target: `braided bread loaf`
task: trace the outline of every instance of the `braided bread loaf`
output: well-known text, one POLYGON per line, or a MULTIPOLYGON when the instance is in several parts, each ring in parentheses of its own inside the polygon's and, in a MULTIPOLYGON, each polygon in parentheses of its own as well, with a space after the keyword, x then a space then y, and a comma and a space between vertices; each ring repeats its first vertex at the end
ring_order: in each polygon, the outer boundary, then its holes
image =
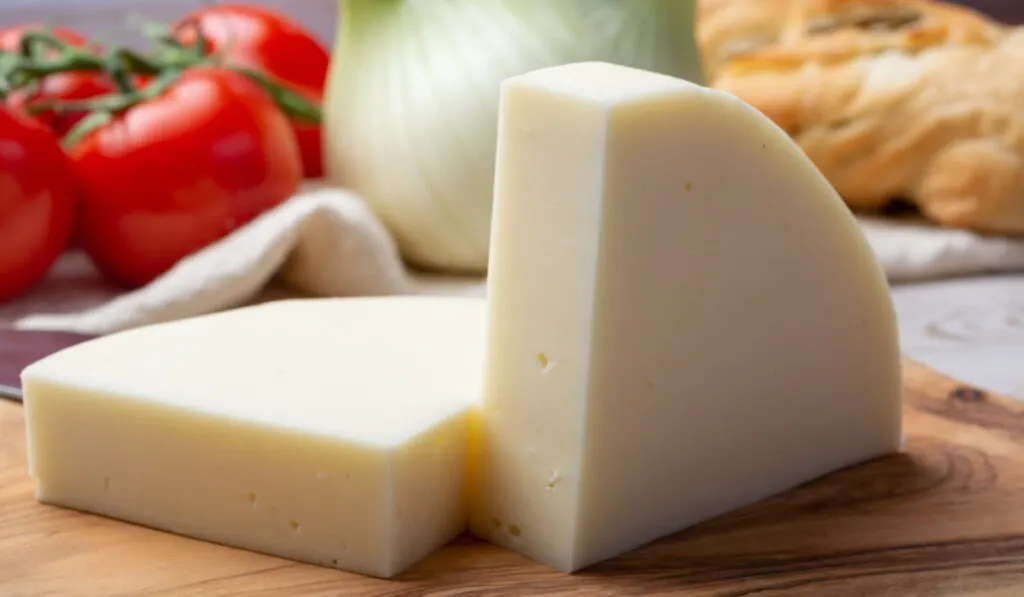
POLYGON ((709 85, 733 93, 763 112, 792 136, 853 209, 876 210, 898 198, 916 205, 926 217, 941 225, 1008 234, 1024 234, 1024 28, 1007 27, 969 9, 931 0, 701 0, 699 34, 709 85))

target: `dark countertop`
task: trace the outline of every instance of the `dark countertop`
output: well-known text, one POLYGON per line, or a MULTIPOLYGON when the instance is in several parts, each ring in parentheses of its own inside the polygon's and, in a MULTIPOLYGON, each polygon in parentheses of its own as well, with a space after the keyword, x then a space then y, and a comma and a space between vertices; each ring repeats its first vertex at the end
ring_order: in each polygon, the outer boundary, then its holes
POLYGON ((973 7, 1007 23, 1019 24, 1024 23, 1024 0, 950 0, 954 3, 973 7))

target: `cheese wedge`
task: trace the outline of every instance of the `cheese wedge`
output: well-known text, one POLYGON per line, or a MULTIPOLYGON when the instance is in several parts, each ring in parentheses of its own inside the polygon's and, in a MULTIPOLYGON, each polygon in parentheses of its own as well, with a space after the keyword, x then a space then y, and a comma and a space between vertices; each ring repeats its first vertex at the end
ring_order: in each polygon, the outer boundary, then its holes
POLYGON ((29 366, 23 373, 29 463, 40 500, 219 543, 378 577, 391 577, 464 531, 467 523, 466 479, 470 423, 479 398, 485 304, 481 299, 396 297, 283 301, 124 332, 72 347, 29 366))
POLYGON ((581 63, 540 70, 507 80, 502 89, 489 288, 489 315, 478 475, 471 525, 476 534, 563 571, 574 571, 851 464, 901 448, 900 361, 894 312, 886 280, 848 208, 794 143, 765 117, 733 96, 666 76, 602 63, 581 63))

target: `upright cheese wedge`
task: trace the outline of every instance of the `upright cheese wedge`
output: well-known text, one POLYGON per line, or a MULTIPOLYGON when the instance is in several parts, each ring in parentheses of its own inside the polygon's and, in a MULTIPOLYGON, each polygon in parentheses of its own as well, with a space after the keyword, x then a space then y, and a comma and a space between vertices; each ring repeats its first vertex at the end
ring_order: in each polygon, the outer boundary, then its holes
POLYGON ((124 332, 72 347, 31 365, 23 372, 29 460, 40 500, 224 544, 379 577, 391 577, 465 530, 468 519, 466 479, 470 420, 479 398, 485 309, 482 299, 397 297, 283 301, 124 332))
POLYGON ((894 312, 886 281, 849 210, 796 145, 764 116, 732 96, 669 77, 601 63, 581 63, 541 70, 510 79, 503 85, 489 289, 489 317, 477 493, 471 523, 475 533, 563 571, 574 571, 846 466, 899 449, 901 441, 900 362, 894 312))

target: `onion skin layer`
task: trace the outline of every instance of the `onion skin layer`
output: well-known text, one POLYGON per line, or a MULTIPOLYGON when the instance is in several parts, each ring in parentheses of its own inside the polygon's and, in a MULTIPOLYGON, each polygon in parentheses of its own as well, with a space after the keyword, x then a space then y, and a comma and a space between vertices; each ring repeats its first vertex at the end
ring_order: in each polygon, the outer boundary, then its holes
POLYGON ((360 194, 393 234, 406 261, 417 268, 454 273, 485 274, 489 251, 500 85, 505 78, 538 69, 573 62, 599 60, 653 71, 704 84, 695 35, 696 0, 365 0, 340 0, 340 17, 324 106, 324 159, 327 179, 360 194))

